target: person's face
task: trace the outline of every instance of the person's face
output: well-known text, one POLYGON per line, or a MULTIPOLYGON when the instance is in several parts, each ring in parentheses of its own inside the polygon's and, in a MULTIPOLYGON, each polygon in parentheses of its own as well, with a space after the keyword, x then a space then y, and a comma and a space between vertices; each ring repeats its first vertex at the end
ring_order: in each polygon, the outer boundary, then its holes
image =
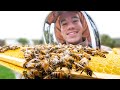
POLYGON ((60 23, 61 29, 61 33, 67 44, 77 44, 81 42, 82 40, 82 34, 83 28, 79 18, 79 15, 77 13, 73 12, 64 12, 60 17, 60 23))

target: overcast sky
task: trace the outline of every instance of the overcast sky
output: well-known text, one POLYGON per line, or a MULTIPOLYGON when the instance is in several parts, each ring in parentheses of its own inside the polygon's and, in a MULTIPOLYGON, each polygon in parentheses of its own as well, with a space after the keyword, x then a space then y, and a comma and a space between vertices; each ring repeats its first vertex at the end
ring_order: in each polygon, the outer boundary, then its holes
MULTIPOLYGON (((0 39, 9 38, 15 38, 24 37, 29 39, 33 38, 34 39, 38 39, 42 37, 43 33, 43 29, 44 21, 46 17, 50 12, 51 11, 0 11, 0 39)), ((100 34, 107 34, 111 37, 119 37, 120 39, 120 11, 87 11, 87 12, 92 18, 96 24, 100 34)))
POLYGON ((120 11, 88 11, 88 13, 92 18, 94 21, 95 22, 100 34, 107 34, 111 37, 114 38, 118 38, 119 37, 120 39, 120 11))

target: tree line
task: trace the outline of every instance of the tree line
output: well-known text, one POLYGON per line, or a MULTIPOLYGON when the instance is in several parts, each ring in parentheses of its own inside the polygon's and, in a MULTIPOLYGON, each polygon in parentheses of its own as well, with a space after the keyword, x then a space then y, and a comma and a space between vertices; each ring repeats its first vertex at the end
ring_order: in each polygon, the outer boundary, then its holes
MULTIPOLYGON (((17 41, 17 42, 22 45, 29 45, 30 40, 29 40, 25 38, 20 38, 15 40, 17 41)), ((42 43, 44 43, 43 39, 33 39, 32 41, 34 45, 44 44, 42 43)), ((0 39, 0 46, 2 46, 6 45, 6 40, 2 39, 0 39)))
MULTIPOLYGON (((101 36, 100 34, 100 39, 101 45, 103 45, 108 46, 112 48, 116 47, 120 47, 120 38, 112 38, 108 35, 106 34, 102 34, 101 36)), ((16 40, 18 42, 23 45, 28 45, 29 44, 29 40, 25 38, 20 38, 16 40)), ((34 45, 44 44, 44 42, 43 38, 39 39, 35 39, 31 41, 35 44, 34 45)), ((0 46, 2 46, 6 45, 6 41, 1 39, 0 40, 0 46)))
POLYGON ((112 48, 116 47, 120 47, 120 38, 111 38, 109 35, 105 34, 101 34, 103 35, 100 35, 101 46, 102 45, 108 46, 112 48))

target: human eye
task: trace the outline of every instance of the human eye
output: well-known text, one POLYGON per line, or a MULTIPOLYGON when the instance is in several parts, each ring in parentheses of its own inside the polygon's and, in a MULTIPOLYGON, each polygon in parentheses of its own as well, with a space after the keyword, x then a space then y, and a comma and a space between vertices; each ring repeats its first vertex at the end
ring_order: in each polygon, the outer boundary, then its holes
POLYGON ((65 21, 61 23, 62 26, 66 26, 67 25, 67 21, 66 23, 65 21))
POLYGON ((63 23, 62 26, 68 25, 67 24, 67 23, 63 23))
POLYGON ((75 20, 72 21, 75 22, 75 23, 79 21, 80 20, 75 19, 75 20))
POLYGON ((76 23, 79 21, 79 18, 77 17, 73 17, 72 20, 75 24, 76 23))

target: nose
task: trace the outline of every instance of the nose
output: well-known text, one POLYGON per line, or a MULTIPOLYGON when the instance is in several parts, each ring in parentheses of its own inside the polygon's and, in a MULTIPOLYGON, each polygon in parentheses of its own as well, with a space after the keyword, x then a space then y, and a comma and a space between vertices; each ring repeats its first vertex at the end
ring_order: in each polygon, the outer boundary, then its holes
POLYGON ((72 23, 69 23, 67 29, 68 30, 73 30, 75 27, 76 26, 72 23))

